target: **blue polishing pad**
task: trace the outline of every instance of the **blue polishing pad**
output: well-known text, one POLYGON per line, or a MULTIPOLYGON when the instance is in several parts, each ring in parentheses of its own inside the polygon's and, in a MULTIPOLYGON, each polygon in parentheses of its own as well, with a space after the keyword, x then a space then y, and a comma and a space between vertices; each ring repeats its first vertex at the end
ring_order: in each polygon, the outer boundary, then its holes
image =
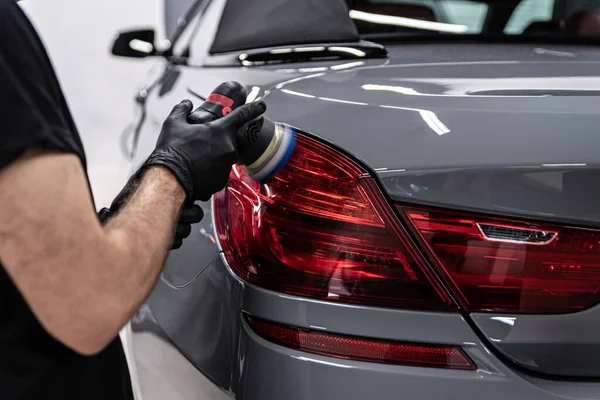
POLYGON ((289 135, 289 139, 287 142, 285 151, 281 153, 280 159, 271 170, 267 172, 265 176, 260 180, 260 183, 265 183, 279 172, 286 166, 290 159, 293 154, 296 144, 296 130, 290 127, 285 127, 286 131, 286 135, 289 135))

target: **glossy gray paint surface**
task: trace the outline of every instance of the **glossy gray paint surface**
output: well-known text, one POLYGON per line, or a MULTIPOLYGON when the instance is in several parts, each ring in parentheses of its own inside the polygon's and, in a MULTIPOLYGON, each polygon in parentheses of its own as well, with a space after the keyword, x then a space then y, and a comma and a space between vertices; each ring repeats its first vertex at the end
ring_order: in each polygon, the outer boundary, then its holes
MULTIPOLYGON (((386 61, 312 63, 301 65, 240 69, 232 68, 180 68, 180 76, 165 94, 151 93, 148 103, 149 118, 144 124, 135 163, 140 163, 154 147, 161 123, 174 104, 186 97, 200 104, 187 89, 205 96, 223 80, 236 79, 265 95, 271 118, 297 126, 330 141, 374 168, 429 169, 474 166, 500 167, 549 163, 594 162, 599 139, 596 133, 598 104, 600 52, 590 47, 553 48, 551 52, 531 46, 429 45, 391 46, 392 58, 386 61), (393 86, 395 91, 363 89, 365 85, 393 86), (519 97, 506 89, 511 84, 519 97), (450 131, 444 132, 438 121, 450 131)), ((162 277, 147 303, 137 323, 138 333, 155 330, 168 339, 192 364, 221 387, 242 399, 306 399, 345 398, 356 400, 366 397, 397 398, 399 389, 409 399, 438 397, 479 398, 484 391, 492 399, 518 398, 537 399, 569 398, 578 399, 600 398, 600 385, 553 382, 517 374, 484 348, 470 325, 458 314, 425 313, 347 306, 283 296, 243 284, 226 269, 210 236, 212 225, 209 213, 181 250, 172 253, 162 277), (297 326, 314 327, 344 334, 462 345, 485 372, 472 375, 438 370, 391 367, 387 369, 363 363, 347 363, 322 357, 304 359, 307 354, 289 351, 254 337, 240 321, 241 311, 297 326), (345 388, 331 382, 349 382, 345 388)), ((475 324, 498 350, 526 367, 552 373, 595 372, 599 367, 593 361, 561 369, 564 352, 548 342, 528 346, 532 341, 525 336, 506 333, 489 320, 495 316, 476 315, 475 324), (539 350, 545 346, 547 358, 539 359, 539 350)), ((575 317, 575 327, 592 326, 587 319, 599 317, 597 308, 585 313, 548 317, 543 324, 539 317, 519 316, 519 324, 560 346, 588 343, 597 346, 593 337, 564 332, 575 317)))
POLYGON ((436 343, 454 345, 461 345, 480 341, 459 313, 444 313, 424 312, 357 306, 321 301, 275 293, 246 284, 242 304, 243 311, 260 318, 298 327, 328 332, 339 332, 359 336, 393 340, 401 340, 413 342, 436 343))
POLYGON ((421 202, 447 207, 489 212, 507 217, 515 216, 530 219, 537 219, 547 222, 553 221, 568 225, 581 225, 594 228, 600 227, 600 215, 598 208, 600 201, 600 191, 596 190, 597 184, 600 179, 600 169, 597 165, 579 164, 545 164, 536 166, 476 168, 448 168, 440 170, 381 170, 378 174, 389 195, 396 201, 421 202))
MULTIPOLYGON (((198 280, 183 291, 204 292, 204 299, 187 295, 181 291, 166 296, 161 282, 157 289, 173 308, 181 301, 180 307, 187 310, 185 319, 180 315, 173 320, 168 317, 169 309, 150 303, 156 323, 174 328, 170 333, 171 341, 164 341, 139 329, 133 336, 134 345, 141 351, 166 353, 165 347, 172 347, 181 352, 219 386, 238 399, 264 400, 293 399, 303 400, 341 398, 356 400, 367 398, 388 399, 435 399, 439 398, 480 399, 483 392, 489 400, 518 399, 596 399, 600 393, 600 384, 592 383, 551 381, 527 376, 512 370, 497 359, 475 338, 470 342, 463 342, 462 347, 478 366, 478 371, 452 371, 356 362, 321 356, 283 348, 258 337, 243 320, 242 312, 251 312, 257 316, 278 318, 276 309, 287 311, 283 321, 295 325, 308 327, 327 311, 305 308, 310 301, 290 296, 281 304, 282 296, 242 284, 218 258, 205 271, 207 280, 222 282, 221 288, 207 286, 198 280), (185 337, 177 333, 178 328, 191 331, 185 337), (228 315, 226 320, 214 315, 228 315)), ((434 312, 426 316, 404 315, 404 325, 393 315, 406 313, 389 310, 379 310, 382 314, 375 313, 358 323, 367 314, 361 314, 358 307, 348 307, 347 314, 332 310, 323 327, 326 331, 369 335, 369 325, 376 323, 372 332, 379 326, 386 335, 405 338, 405 324, 426 342, 438 337, 445 343, 447 338, 473 338, 472 333, 464 330, 442 318, 435 326, 426 326, 417 321, 430 317, 433 323, 440 316, 434 312), (383 323, 385 319, 391 319, 390 324, 383 323)), ((195 398, 198 389, 193 383, 193 372, 185 379, 179 378, 177 390, 181 399, 195 398)), ((172 368, 181 368, 181 360, 168 358, 172 368)))
POLYGON ((268 103, 270 116, 326 138, 355 155, 372 168, 427 169, 458 167, 521 166, 566 163, 597 163, 600 138, 597 127, 600 123, 600 50, 587 47, 559 47, 555 49, 570 56, 559 56, 540 53, 535 46, 456 45, 407 45, 387 48, 394 55, 387 65, 334 72, 277 86, 265 99, 268 103))
MULTIPOLYGON (((266 98, 270 106, 269 115, 323 137, 349 152, 373 169, 401 169, 403 174, 425 173, 429 170, 478 169, 498 170, 517 167, 555 168, 558 164, 597 165, 600 142, 600 51, 589 47, 559 47, 544 49, 535 46, 447 45, 409 46, 391 50, 392 60, 386 65, 326 74, 276 86, 266 98), (418 60, 426 54, 427 62, 418 60)), ((600 307, 582 313, 548 317, 519 316, 518 327, 531 333, 530 339, 514 333, 499 342, 494 335, 499 323, 490 323, 490 317, 479 316, 477 326, 505 355, 532 370, 551 374, 596 377, 600 375, 600 335, 581 335, 578 330, 587 327, 593 331, 600 319, 600 307)), ((592 200, 589 206, 578 201, 571 201, 571 211, 562 204, 559 212, 547 212, 549 198, 538 196, 540 214, 535 212, 535 205, 509 210, 518 214, 538 218, 577 216, 583 222, 597 221, 597 214, 592 200)), ((597 198, 595 186, 591 184, 581 200, 597 198)), ((472 199, 445 203, 455 206, 470 206, 472 199)), ((505 195, 512 196, 508 187, 505 195)))
POLYGON ((572 314, 564 315, 506 315, 472 314, 471 316, 477 325, 487 336, 493 345, 515 362, 531 370, 560 375, 568 375, 582 377, 598 374, 600 368, 598 360, 600 356, 600 340, 598 333, 600 329, 600 307, 597 306, 591 309, 572 314))
MULTIPOLYGON (((219 386, 229 390, 231 375, 236 353, 236 326, 239 310, 237 300, 241 288, 237 282, 224 276, 223 269, 213 267, 220 264, 218 257, 211 265, 205 268, 199 276, 183 288, 175 288, 160 279, 146 305, 153 319, 166 336, 191 363, 219 386)), ((131 325, 134 332, 140 321, 131 325)), ((139 324, 142 330, 148 329, 139 324)))
MULTIPOLYGON (((600 385, 593 383, 554 382, 541 379, 532 379, 514 372, 499 363, 497 372, 481 370, 474 372, 436 370, 363 363, 328 358, 284 349, 260 338, 244 323, 240 350, 242 363, 241 368, 245 374, 240 380, 237 399, 267 400, 290 399, 296 400, 323 399, 391 399, 422 400, 445 399, 479 400, 483 398, 491 400, 521 399, 534 400, 586 400, 599 398, 600 385)), ((468 354, 475 359, 488 356, 485 350, 478 348, 468 349, 468 354)))

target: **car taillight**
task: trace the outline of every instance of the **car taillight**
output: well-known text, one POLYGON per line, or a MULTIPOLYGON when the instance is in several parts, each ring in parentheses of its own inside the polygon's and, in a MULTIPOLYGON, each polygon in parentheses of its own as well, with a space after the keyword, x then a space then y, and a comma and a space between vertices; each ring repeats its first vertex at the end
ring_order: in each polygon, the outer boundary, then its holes
POLYGON ((518 221, 507 221, 475 214, 407 208, 402 210, 414 226, 431 253, 434 262, 450 279, 464 307, 471 312, 550 313, 562 313, 578 311, 596 304, 600 301, 600 231, 566 227, 549 224, 525 223, 518 221))
POLYGON ((266 185, 260 185, 248 178, 243 167, 234 166, 227 189, 215 196, 216 229, 221 247, 230 266, 238 276, 261 287, 284 293, 324 300, 370 305, 436 310, 458 310, 415 250, 393 211, 374 182, 361 167, 335 150, 311 138, 298 134, 296 149, 288 165, 266 185))
POLYGON ((460 347, 402 343, 364 338, 352 337, 300 329, 276 324, 251 317, 246 318, 250 326, 256 333, 265 339, 286 347, 310 353, 345 359, 388 364, 448 369, 469 370, 477 370, 476 366, 460 347))

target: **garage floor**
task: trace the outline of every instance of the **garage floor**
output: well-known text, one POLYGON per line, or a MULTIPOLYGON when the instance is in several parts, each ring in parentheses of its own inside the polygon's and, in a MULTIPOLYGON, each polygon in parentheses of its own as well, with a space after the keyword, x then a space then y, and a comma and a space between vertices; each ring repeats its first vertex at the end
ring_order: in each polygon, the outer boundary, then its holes
MULTIPOLYGON (((136 368, 134 372, 138 375, 139 386, 138 391, 145 400, 160 400, 164 399, 177 400, 186 400, 190 399, 199 400, 232 400, 227 394, 213 385, 210 381, 199 373, 179 352, 151 333, 136 334, 134 341, 129 340, 132 345, 132 349, 136 356, 136 368), (189 395, 191 390, 194 396, 189 395), (145 349, 152 349, 146 352, 145 349)), ((123 332, 122 336, 127 335, 123 332)))

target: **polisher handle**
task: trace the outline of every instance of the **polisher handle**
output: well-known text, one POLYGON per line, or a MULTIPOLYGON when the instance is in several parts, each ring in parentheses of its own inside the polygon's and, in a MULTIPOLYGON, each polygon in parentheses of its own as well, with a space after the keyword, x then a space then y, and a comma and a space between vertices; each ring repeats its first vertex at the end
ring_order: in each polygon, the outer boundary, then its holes
POLYGON ((195 124, 207 123, 213 121, 226 115, 236 108, 246 103, 247 97, 247 92, 243 85, 234 81, 229 81, 221 84, 210 94, 204 103, 190 114, 188 121, 195 124))

